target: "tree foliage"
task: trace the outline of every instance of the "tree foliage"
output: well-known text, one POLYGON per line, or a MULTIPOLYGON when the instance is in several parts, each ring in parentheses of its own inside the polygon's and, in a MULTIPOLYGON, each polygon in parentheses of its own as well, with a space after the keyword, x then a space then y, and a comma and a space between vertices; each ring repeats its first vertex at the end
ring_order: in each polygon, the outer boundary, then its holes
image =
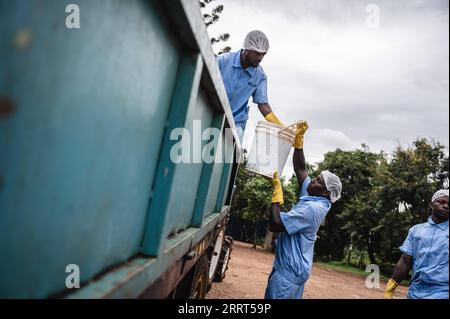
MULTIPOLYGON (((398 146, 390 157, 383 152, 377 153, 371 151, 367 145, 363 145, 359 150, 345 151, 339 149, 325 154, 324 159, 314 168, 309 166, 310 176, 315 177, 323 170, 330 170, 339 176, 343 185, 342 198, 333 205, 327 216, 325 224, 319 230, 315 251, 316 255, 335 260, 349 260, 351 250, 365 253, 371 263, 382 265, 394 265, 400 255, 399 247, 405 239, 410 227, 416 224, 425 222, 430 214, 429 204, 433 193, 438 189, 448 187, 448 154, 444 146, 436 141, 419 138, 407 147, 398 146)), ((259 223, 268 218, 272 188, 269 180, 249 172, 241 165, 237 179, 236 190, 232 206, 232 214, 259 223)), ((294 176, 286 182, 282 182, 285 201, 283 210, 288 211, 298 200, 299 188, 296 177, 294 176)))
MULTIPOLYGON (((222 5, 215 6, 211 11, 206 11, 209 4, 216 0, 198 0, 203 13, 202 12, 203 17, 206 27, 208 27, 219 21, 220 15, 224 10, 224 6, 222 5)), ((230 33, 224 33, 217 36, 212 37, 210 40, 212 45, 228 41, 230 37, 230 33)), ((221 48, 217 54, 218 55, 231 51, 231 47, 227 46, 221 48)))
MULTIPOLYGON (((256 235, 259 225, 267 222, 269 211, 271 205, 272 187, 271 180, 244 169, 247 161, 246 152, 245 150, 243 163, 239 167, 234 189, 232 208, 232 218, 242 219, 254 223, 255 234, 252 242, 255 247, 258 239, 256 235)), ((287 211, 294 205, 297 200, 298 184, 294 175, 293 178, 287 185, 283 185, 284 201, 283 209, 287 211), (295 183, 291 181, 295 178, 295 183)), ((282 184, 286 184, 284 178, 281 178, 282 184)))

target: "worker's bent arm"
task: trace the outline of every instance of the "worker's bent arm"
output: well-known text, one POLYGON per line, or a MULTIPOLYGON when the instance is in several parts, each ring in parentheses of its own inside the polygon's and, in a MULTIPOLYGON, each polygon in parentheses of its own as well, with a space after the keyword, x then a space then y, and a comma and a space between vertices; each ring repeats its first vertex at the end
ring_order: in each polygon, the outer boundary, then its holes
POLYGON ((268 103, 264 103, 262 104, 258 104, 258 107, 260 111, 263 116, 264 117, 265 117, 272 112, 273 112, 271 107, 268 103))
POLYGON ((281 220, 280 214, 281 210, 279 203, 272 203, 270 210, 269 223, 269 230, 272 232, 285 232, 286 230, 281 220))
POLYGON ((402 254, 400 258, 395 267, 393 274, 391 278, 395 280, 398 284, 399 283, 406 278, 411 268, 412 262, 412 256, 406 255, 408 254, 402 254))
POLYGON ((308 175, 306 167, 306 163, 304 154, 303 149, 295 148, 294 147, 293 163, 294 171, 296 175, 300 189, 302 186, 304 181, 308 175))

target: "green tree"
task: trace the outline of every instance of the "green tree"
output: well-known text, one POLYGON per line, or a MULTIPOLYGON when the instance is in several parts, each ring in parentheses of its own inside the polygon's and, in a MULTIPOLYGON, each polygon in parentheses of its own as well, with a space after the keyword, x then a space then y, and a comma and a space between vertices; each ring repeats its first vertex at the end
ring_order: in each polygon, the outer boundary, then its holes
MULTIPOLYGON (((204 10, 203 17, 206 27, 208 27, 215 23, 219 21, 220 15, 224 10, 224 6, 222 5, 215 6, 209 13, 205 11, 208 5, 215 0, 199 0, 200 7, 204 10)), ((230 33, 224 33, 217 36, 211 38, 211 44, 213 45, 222 42, 228 41, 230 37, 230 33)), ((231 51, 231 47, 227 46, 221 48, 217 54, 218 55, 231 51)))
POLYGON ((425 222, 430 213, 429 206, 430 199, 434 191, 448 184, 448 158, 442 145, 432 140, 418 139, 413 142, 411 147, 403 148, 399 146, 394 152, 389 162, 387 154, 370 152, 369 148, 364 144, 361 150, 347 151, 337 150, 326 154, 323 162, 318 165, 317 174, 325 168, 339 175, 344 186, 341 200, 334 204, 327 216, 325 226, 319 230, 319 237, 316 247, 316 254, 338 260, 343 260, 345 252, 349 252, 351 247, 358 251, 366 252, 371 263, 386 265, 390 267, 398 260, 400 253, 398 248, 404 240, 410 227, 418 223, 425 222))
POLYGON ((288 183, 283 185, 283 191, 284 201, 283 210, 285 211, 289 211, 295 204, 298 200, 299 192, 299 188, 296 176, 294 175, 289 179, 288 183))
POLYGON ((254 223, 255 227, 253 242, 253 247, 256 248, 257 242, 257 231, 260 224, 265 220, 267 220, 268 216, 269 209, 271 205, 272 185, 270 180, 264 177, 258 176, 253 176, 249 181, 244 187, 243 193, 244 193, 247 199, 247 206, 243 210, 243 219, 251 221, 254 223))
MULTIPOLYGON (((363 144, 361 148, 350 151, 336 150, 325 154, 324 159, 317 167, 308 166, 310 176, 315 177, 323 170, 328 169, 339 176, 343 185, 342 198, 331 207, 326 219, 325 225, 319 229, 318 238, 315 251, 317 255, 335 260, 351 260, 350 247, 368 257, 371 263, 379 264, 384 273, 390 274, 401 253, 398 248, 406 238, 409 228, 416 224, 425 222, 430 213, 429 204, 432 194, 438 189, 448 187, 449 158, 447 149, 435 140, 417 139, 408 147, 404 148, 399 146, 390 157, 383 152, 377 153, 371 152, 368 146, 363 144)), ((232 215, 251 221, 256 225, 267 221, 272 190, 271 181, 246 170, 245 163, 240 166, 237 178, 235 195, 232 205, 232 215)), ((285 202, 281 210, 288 211, 298 201, 299 187, 295 174, 286 182, 282 181, 285 202)), ((253 244, 256 245, 256 232, 253 244)), ((365 261, 360 257, 360 264, 365 261)))
MULTIPOLYGON (((272 183, 270 179, 256 174, 245 169, 247 161, 246 151, 244 151, 244 160, 239 167, 236 179, 235 186, 231 208, 231 218, 243 219, 252 223, 254 227, 253 242, 253 247, 256 247, 258 239, 257 234, 260 225, 268 221, 269 210, 271 205, 272 189, 272 183)), ((296 184, 288 183, 287 186, 284 178, 282 178, 283 192, 285 201, 282 210, 287 211, 293 206, 298 199, 298 188, 296 184)), ((296 178, 294 178, 296 183, 296 178)))
POLYGON ((326 256, 336 260, 343 260, 345 248, 351 245, 360 250, 367 250, 372 261, 374 260, 373 241, 373 235, 372 228, 376 226, 378 213, 372 199, 371 194, 374 184, 378 166, 380 162, 384 160, 384 155, 370 152, 368 146, 363 144, 361 149, 350 151, 337 150, 326 154, 323 162, 319 163, 316 174, 318 174, 323 170, 329 170, 336 174, 340 177, 343 187, 342 196, 340 200, 334 204, 327 216, 325 226, 319 230, 319 238, 317 244, 318 252, 326 256))
POLYGON ((381 177, 378 198, 383 213, 378 222, 378 228, 380 241, 379 254, 383 263, 395 263, 400 255, 398 248, 406 237, 409 228, 416 224, 425 222, 430 214, 429 203, 434 192, 448 184, 448 155, 446 155, 444 146, 432 140, 422 139, 415 140, 410 147, 405 148, 399 147, 394 151, 392 161, 387 165, 381 167, 381 177))

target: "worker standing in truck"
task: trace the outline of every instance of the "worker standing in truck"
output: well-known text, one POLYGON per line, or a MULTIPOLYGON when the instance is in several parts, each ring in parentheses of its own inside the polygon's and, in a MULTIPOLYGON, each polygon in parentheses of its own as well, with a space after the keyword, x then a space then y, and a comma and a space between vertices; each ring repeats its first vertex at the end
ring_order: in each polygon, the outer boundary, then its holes
POLYGON ((432 197, 430 206, 432 213, 427 222, 413 226, 409 231, 406 239, 400 249, 403 253, 397 263, 393 273, 386 286, 384 296, 385 299, 393 299, 394 292, 400 282, 406 278, 411 268, 414 271, 409 286, 407 299, 449 299, 449 227, 449 190, 439 190, 432 197))
POLYGON ((280 180, 276 171, 272 182, 273 186, 272 205, 270 210, 269 223, 269 231, 281 233, 278 238, 272 272, 269 276, 268 283, 265 294, 265 299, 302 299, 305 283, 309 278, 312 265, 314 245, 317 237, 317 232, 322 222, 333 204, 341 197, 342 185, 339 177, 326 170, 321 172, 319 176, 313 179, 308 176, 303 148, 304 135, 308 127, 307 122, 303 121, 297 125, 294 145, 293 165, 300 189, 299 200, 289 212, 282 212, 280 206, 284 202, 282 189, 280 180))
POLYGON ((254 103, 258 105, 259 110, 266 120, 272 123, 283 125, 281 121, 274 114, 268 100, 267 89, 267 77, 263 69, 260 64, 269 49, 269 41, 265 34, 260 31, 256 30, 249 32, 244 41, 242 49, 236 52, 225 53, 217 57, 218 62, 225 88, 232 111, 236 126, 238 135, 241 141, 242 141, 248 117, 249 110, 248 101, 251 96, 254 103))

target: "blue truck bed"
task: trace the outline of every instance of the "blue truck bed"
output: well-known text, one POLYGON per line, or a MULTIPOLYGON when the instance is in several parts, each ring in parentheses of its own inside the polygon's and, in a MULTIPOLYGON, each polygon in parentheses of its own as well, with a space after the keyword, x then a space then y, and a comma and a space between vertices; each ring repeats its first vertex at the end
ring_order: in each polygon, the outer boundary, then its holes
POLYGON ((46 298, 50 297, 87 298, 135 298, 141 296, 166 297, 189 275, 195 278, 197 264, 206 255, 210 256, 218 235, 226 226, 236 170, 241 153, 230 108, 197 1, 183 0, 154 1, 77 0, 80 11, 80 29, 66 27, 67 7, 73 1, 33 0, 0 0, 0 178, 0 298, 46 298), (217 159, 211 163, 174 163, 169 154, 178 141, 169 138, 173 129, 182 127, 193 133, 196 120, 201 120, 201 128, 216 127, 221 133, 222 148, 230 150, 225 161, 217 159), (80 271, 81 289, 68 289, 66 266, 76 264, 80 271), (231 129, 232 139, 225 138, 226 129, 231 129))

